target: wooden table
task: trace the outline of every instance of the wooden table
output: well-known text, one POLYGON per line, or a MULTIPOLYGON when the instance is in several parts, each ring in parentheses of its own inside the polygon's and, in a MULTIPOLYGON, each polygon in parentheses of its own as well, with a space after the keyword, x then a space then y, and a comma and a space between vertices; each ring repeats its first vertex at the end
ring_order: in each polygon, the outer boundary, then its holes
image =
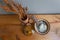
POLYGON ((19 20, 18 15, 14 14, 15 15, 0 15, 0 38, 2 38, 4 40, 60 40, 60 15, 34 15, 37 19, 41 19, 42 18, 47 20, 50 24, 50 29, 49 33, 45 35, 41 35, 36 32, 32 35, 30 36, 26 36, 22 33, 22 29, 21 22, 19 20), (59 29, 58 31, 56 30, 59 29))

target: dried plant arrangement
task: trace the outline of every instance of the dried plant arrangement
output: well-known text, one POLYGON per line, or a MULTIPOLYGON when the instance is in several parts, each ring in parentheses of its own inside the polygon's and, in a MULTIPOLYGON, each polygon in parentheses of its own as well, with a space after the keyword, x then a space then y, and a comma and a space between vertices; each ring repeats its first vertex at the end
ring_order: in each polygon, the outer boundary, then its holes
POLYGON ((21 4, 17 3, 16 3, 12 0, 3 0, 6 5, 2 6, 0 3, 0 8, 2 8, 6 11, 9 12, 13 12, 19 15, 19 17, 23 19, 24 20, 22 17, 26 17, 27 16, 26 11, 27 13, 27 8, 23 8, 21 4))
POLYGON ((3 0, 6 5, 4 6, 0 5, 0 8, 2 8, 6 11, 9 12, 13 12, 17 14, 18 14, 19 18, 19 19, 23 24, 25 27, 23 27, 23 32, 26 34, 24 35, 28 35, 32 34, 32 28, 33 30, 32 26, 34 26, 34 20, 33 20, 31 15, 30 17, 27 13, 28 8, 27 7, 25 8, 20 4, 19 3, 15 3, 14 0, 3 0))

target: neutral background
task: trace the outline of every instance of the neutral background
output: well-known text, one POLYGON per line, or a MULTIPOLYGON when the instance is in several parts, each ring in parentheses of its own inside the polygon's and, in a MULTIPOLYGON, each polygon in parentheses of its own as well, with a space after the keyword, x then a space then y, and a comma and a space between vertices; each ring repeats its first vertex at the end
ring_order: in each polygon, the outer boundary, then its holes
MULTIPOLYGON (((29 8, 28 12, 31 13, 60 13, 60 0, 15 0, 15 2, 20 3, 25 7, 27 6, 29 8)), ((1 8, 0 11, 2 11, 1 8)), ((0 1, 1 1, 2 0, 0 0, 0 1)))

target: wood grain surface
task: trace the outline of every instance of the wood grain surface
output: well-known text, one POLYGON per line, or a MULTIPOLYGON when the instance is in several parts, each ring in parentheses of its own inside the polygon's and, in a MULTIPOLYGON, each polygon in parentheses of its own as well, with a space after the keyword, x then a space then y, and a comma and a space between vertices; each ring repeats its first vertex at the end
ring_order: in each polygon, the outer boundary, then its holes
POLYGON ((0 15, 0 39, 7 40, 60 40, 60 15, 34 15, 38 20, 42 19, 42 18, 47 20, 50 24, 50 29, 49 33, 45 35, 41 35, 36 32, 32 35, 30 36, 25 36, 22 32, 22 28, 21 23, 18 17, 18 15, 0 15))

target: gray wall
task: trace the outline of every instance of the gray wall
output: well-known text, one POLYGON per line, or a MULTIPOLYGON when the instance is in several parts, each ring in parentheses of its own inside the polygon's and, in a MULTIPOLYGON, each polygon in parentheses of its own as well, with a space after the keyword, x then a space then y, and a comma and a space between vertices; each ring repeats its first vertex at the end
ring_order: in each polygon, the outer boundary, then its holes
POLYGON ((60 0, 15 0, 15 2, 20 3, 25 7, 27 6, 29 8, 28 12, 31 13, 60 13, 60 0))
MULTIPOLYGON (((21 1, 23 2, 21 2, 24 6, 28 6, 29 8, 29 12, 32 13, 60 13, 60 0, 20 0, 21 1)), ((19 1, 19 0, 18 0, 18 3, 19 1)))

